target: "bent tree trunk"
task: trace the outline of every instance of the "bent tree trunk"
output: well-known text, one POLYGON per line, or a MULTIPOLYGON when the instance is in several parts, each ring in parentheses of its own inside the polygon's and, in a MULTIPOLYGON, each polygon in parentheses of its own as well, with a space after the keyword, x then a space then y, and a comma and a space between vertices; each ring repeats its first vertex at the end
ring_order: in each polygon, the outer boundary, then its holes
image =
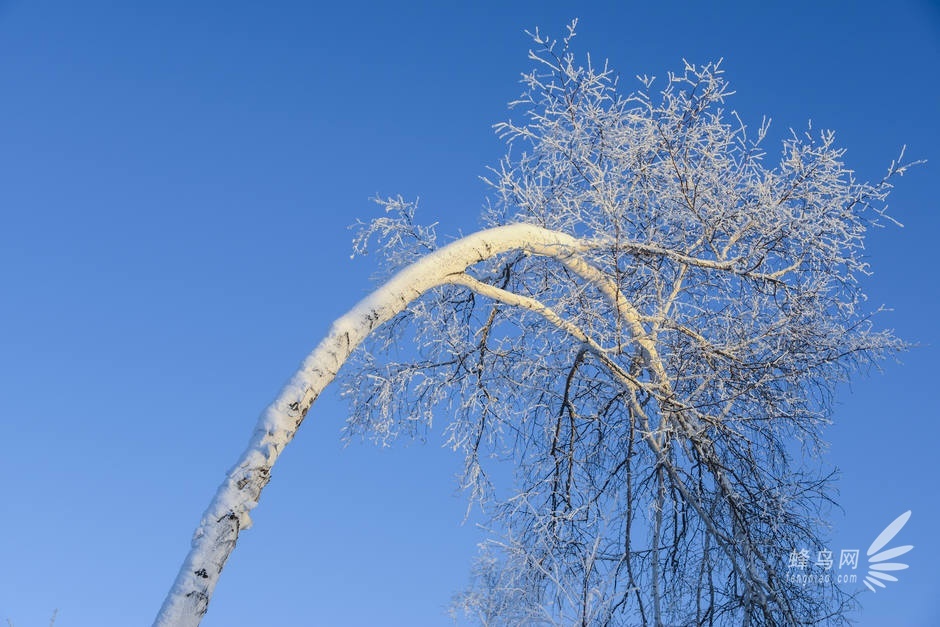
POLYGON ((584 244, 569 235, 526 224, 512 224, 476 232, 428 255, 401 271, 334 322, 328 334, 305 360, 302 366, 260 418, 248 447, 226 477, 204 514, 194 534, 191 548, 153 625, 162 627, 194 626, 200 623, 225 563, 235 546, 239 533, 251 525, 250 515, 270 477, 271 468, 287 444, 291 441, 313 402, 332 380, 352 352, 373 330, 405 309, 407 305, 432 288, 450 283, 466 283, 464 271, 471 265, 512 250, 523 250, 568 261, 584 244))

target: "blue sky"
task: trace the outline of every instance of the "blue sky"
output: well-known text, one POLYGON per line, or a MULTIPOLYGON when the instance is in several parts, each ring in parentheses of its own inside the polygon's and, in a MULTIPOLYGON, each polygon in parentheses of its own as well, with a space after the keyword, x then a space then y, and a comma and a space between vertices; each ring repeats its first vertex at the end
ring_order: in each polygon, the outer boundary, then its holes
MULTIPOLYGON (((560 35, 571 17, 580 17, 578 49, 610 60, 626 81, 721 57, 736 94, 730 102, 751 125, 772 116, 775 138, 807 123, 834 129, 860 179, 878 178, 905 142, 910 157, 931 160, 899 181, 889 206, 905 227, 874 232, 869 239, 871 304, 894 307, 884 323, 921 346, 840 391, 829 459, 843 471, 833 548, 866 548, 882 528, 909 508, 914 514, 897 541, 916 545, 899 582, 876 594, 864 593, 860 625, 940 624, 936 585, 940 557, 937 450, 940 433, 937 245, 940 229, 936 185, 940 151, 940 8, 936 2, 635 3, 481 2, 463 4, 346 2, 319 9, 305 2, 14 2, 0 2, 0 471, 0 616, 20 627, 45 624, 56 607, 59 625, 149 625, 185 554, 193 528, 225 471, 240 453, 259 414, 330 324, 369 290, 374 258, 349 259, 352 222, 375 215, 374 194, 421 196, 420 216, 450 235, 473 230, 487 190, 478 178, 504 151, 491 130, 519 89, 518 75, 529 68, 525 30, 537 26, 560 35)), ((320 400, 284 457, 224 573, 204 625, 438 625, 451 594, 464 586, 479 532, 461 523, 466 505, 453 479, 461 464, 437 439, 380 450, 366 444, 340 445, 344 406, 330 394, 320 400)))

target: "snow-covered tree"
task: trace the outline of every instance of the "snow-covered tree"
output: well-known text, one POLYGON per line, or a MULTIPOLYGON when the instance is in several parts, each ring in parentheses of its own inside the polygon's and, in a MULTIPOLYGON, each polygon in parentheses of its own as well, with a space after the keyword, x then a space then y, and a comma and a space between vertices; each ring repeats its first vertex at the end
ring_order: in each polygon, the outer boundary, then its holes
POLYGON ((414 222, 414 205, 399 198, 382 201, 387 214, 364 226, 355 243, 358 253, 372 247, 385 256, 392 277, 337 322, 260 421, 248 448, 220 488, 196 531, 193 547, 156 622, 160 625, 198 625, 226 560, 270 476, 271 468, 320 393, 338 374, 351 407, 346 433, 385 441, 424 430, 444 419, 447 442, 465 457, 464 486, 492 518, 470 588, 456 597, 454 607, 485 624, 775 624, 840 622, 847 603, 836 587, 795 587, 784 580, 790 548, 815 545, 829 494, 829 475, 803 460, 817 451, 835 383, 903 346, 890 332, 875 330, 859 281, 868 271, 862 253, 865 231, 879 220, 893 178, 907 167, 898 160, 879 184, 855 182, 830 131, 791 134, 775 167, 765 166, 766 123, 752 135, 724 103, 731 93, 718 64, 690 65, 660 84, 645 75, 630 95, 621 95, 611 69, 579 62, 569 48, 574 25, 561 43, 533 33, 535 69, 524 77, 525 92, 512 106, 521 116, 495 126, 510 150, 489 178, 493 193, 480 231, 439 247, 432 229, 414 222), (514 467, 513 486, 493 486, 490 463, 514 467))

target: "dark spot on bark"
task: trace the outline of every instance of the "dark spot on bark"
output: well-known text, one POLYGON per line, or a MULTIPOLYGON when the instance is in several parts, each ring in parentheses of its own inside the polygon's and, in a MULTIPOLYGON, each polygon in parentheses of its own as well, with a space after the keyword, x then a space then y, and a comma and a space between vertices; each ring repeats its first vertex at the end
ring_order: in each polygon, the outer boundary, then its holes
POLYGON ((207 579, 208 577, 207 571, 203 568, 198 570, 197 569, 194 574, 202 578, 207 579))

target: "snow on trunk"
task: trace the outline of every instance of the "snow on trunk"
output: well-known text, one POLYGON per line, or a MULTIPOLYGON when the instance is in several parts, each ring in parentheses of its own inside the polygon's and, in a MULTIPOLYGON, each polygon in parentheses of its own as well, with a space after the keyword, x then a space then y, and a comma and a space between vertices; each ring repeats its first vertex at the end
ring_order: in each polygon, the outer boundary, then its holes
POLYGON ((191 549, 154 623, 161 627, 197 626, 207 610, 210 599, 224 565, 235 546, 239 532, 251 526, 250 512, 257 504, 262 490, 269 481, 271 468, 285 447, 292 439, 310 407, 357 346, 376 328, 393 317, 428 290, 441 285, 473 264, 512 250, 530 250, 545 255, 554 250, 561 259, 580 247, 574 237, 526 224, 511 224, 474 233, 434 252, 402 270, 334 322, 328 334, 308 357, 277 398, 262 415, 247 448, 225 479, 203 516, 194 534, 191 549))

